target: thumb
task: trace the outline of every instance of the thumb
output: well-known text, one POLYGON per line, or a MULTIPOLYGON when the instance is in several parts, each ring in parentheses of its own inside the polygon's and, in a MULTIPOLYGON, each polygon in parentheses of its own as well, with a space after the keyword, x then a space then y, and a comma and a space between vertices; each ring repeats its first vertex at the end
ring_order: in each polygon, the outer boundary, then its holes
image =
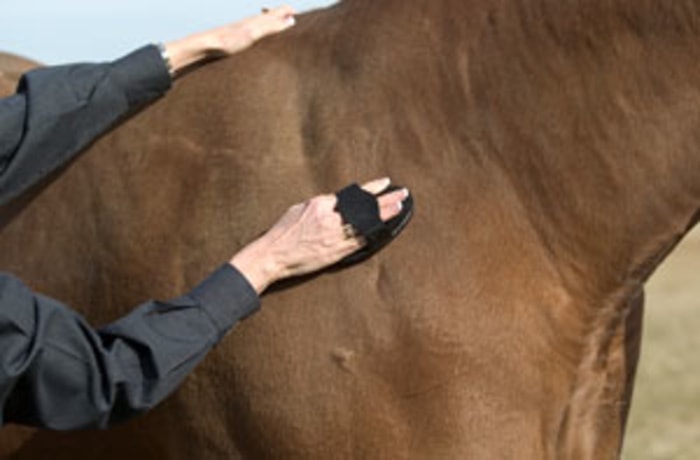
POLYGON ((392 183, 389 177, 375 180, 366 183, 362 185, 362 189, 374 195, 377 195, 383 191, 392 183))

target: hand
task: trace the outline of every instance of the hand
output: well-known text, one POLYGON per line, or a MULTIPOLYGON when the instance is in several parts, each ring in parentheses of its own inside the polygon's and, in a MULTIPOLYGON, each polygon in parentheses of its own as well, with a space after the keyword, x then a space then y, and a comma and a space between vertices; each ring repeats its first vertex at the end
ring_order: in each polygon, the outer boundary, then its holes
POLYGON ((247 49, 257 41, 266 36, 286 30, 295 24, 295 12, 290 6, 284 6, 268 10, 263 13, 237 22, 200 33, 192 35, 182 39, 166 43, 165 47, 170 58, 173 73, 176 75, 184 68, 206 59, 228 56, 247 49))
MULTIPOLYGON (((245 276, 259 294, 274 282, 289 277, 307 274, 332 265, 361 248, 364 243, 360 238, 348 238, 343 230, 342 218, 334 209, 337 201, 335 195, 320 195, 306 202, 292 206, 272 228, 260 238, 247 246, 232 258, 230 262, 245 276)), ((378 198, 381 219, 386 221, 398 215, 401 210, 401 203, 408 195, 408 191, 403 189, 385 195, 378 198)), ((378 194, 391 184, 389 179, 381 179, 364 184, 363 189, 373 194, 378 194)))

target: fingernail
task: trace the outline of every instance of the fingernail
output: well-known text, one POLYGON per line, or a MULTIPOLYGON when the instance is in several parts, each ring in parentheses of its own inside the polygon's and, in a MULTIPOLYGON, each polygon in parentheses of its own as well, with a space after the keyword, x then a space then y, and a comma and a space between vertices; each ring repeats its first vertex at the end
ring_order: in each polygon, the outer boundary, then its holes
POLYGON ((402 211, 403 207, 403 201, 402 203, 401 201, 397 203, 398 212, 400 213, 402 211))
POLYGON ((407 188, 403 188, 402 190, 403 194, 403 198, 405 199, 409 197, 410 193, 408 189, 407 188))
POLYGON ((295 25, 296 24, 296 20, 294 16, 291 16, 285 19, 285 24, 289 27, 291 27, 295 25))

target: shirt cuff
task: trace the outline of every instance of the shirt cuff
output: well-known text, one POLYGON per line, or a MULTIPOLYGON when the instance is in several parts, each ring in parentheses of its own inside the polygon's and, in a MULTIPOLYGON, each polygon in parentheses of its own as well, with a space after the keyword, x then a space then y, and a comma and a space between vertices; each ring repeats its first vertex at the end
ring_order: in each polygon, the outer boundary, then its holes
POLYGON ((127 55, 111 63, 112 77, 122 88, 126 95, 130 109, 136 108, 161 96, 172 87, 172 79, 168 69, 157 46, 149 45, 138 49, 127 55))
POLYGON ((244 319, 259 309, 260 305, 260 299, 256 292, 244 276, 234 267, 228 263, 223 265, 187 294, 192 298, 211 316, 222 335, 232 328, 235 323, 244 319))

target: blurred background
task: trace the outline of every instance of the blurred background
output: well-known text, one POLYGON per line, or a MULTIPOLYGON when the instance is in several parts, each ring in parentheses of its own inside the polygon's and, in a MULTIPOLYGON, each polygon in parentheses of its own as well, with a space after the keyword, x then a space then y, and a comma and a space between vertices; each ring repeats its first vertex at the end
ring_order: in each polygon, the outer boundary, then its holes
POLYGON ((647 285, 647 298, 641 362, 637 377, 631 416, 628 427, 623 456, 624 460, 700 460, 700 356, 695 351, 700 349, 700 250, 700 228, 690 234, 662 265, 647 285))
MULTIPOLYGON (((648 286, 642 356, 623 456, 624 460, 700 460, 700 360, 694 350, 700 347, 700 273, 700 231, 695 231, 681 245, 654 276, 648 286)), ((15 53, 50 65, 70 62, 111 60, 147 43, 169 40, 255 14, 264 6, 272 7, 278 5, 257 0, 181 0, 177 2, 161 0, 102 0, 27 0, 23 2, 5 2, 0 20, 0 50, 15 53)), ((299 12, 335 3, 327 0, 296 0, 290 2, 299 12)))

